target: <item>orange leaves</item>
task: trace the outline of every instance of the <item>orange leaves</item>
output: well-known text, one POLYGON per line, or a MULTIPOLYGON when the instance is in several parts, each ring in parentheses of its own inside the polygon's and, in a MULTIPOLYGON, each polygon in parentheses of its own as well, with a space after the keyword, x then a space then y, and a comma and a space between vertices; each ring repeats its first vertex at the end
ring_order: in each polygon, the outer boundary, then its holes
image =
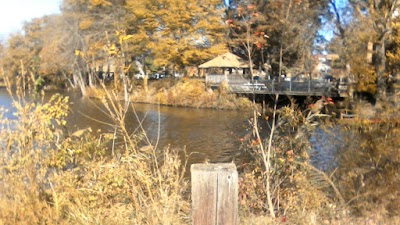
POLYGON ((231 19, 229 19, 224 22, 227 24, 232 24, 233 22, 233 20, 231 19))
POLYGON ((126 37, 132 45, 132 49, 150 54, 155 66, 164 66, 170 64, 182 66, 193 65, 210 57, 213 46, 217 46, 225 42, 225 34, 227 26, 232 26, 232 20, 221 21, 221 16, 223 13, 223 9, 216 7, 216 0, 205 0, 203 1, 191 0, 182 1, 176 0, 154 1, 142 0, 127 0, 127 10, 132 16, 132 32, 133 37, 126 37))
POLYGON ((326 98, 325 99, 325 105, 329 104, 330 105, 334 105, 334 103, 332 99, 333 98, 328 97, 326 98))
POLYGON ((294 151, 292 150, 287 150, 285 154, 288 161, 291 162, 294 160, 294 151))
POLYGON ((254 5, 250 4, 249 6, 248 4, 246 8, 249 10, 251 10, 255 8, 254 5))
POLYGON ((244 11, 242 6, 238 6, 237 9, 238 16, 241 17, 241 16, 249 14, 251 12, 252 12, 251 15, 255 17, 259 16, 258 12, 255 12, 256 8, 254 5, 250 4, 246 6, 245 5, 245 9, 244 11))

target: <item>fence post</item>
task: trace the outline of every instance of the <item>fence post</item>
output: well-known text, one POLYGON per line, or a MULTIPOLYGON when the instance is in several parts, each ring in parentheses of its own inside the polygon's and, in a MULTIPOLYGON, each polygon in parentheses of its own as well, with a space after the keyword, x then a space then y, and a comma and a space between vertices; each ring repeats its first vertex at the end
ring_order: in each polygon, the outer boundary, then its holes
POLYGON ((235 165, 231 163, 225 164, 192 164, 191 168, 192 218, 192 225, 238 225, 238 174, 235 165))

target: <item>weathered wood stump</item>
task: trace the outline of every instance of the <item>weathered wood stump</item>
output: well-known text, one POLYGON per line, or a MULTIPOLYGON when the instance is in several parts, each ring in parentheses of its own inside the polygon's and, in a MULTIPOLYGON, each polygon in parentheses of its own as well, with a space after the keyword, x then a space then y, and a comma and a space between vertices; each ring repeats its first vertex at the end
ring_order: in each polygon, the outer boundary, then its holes
POLYGON ((238 224, 238 173, 234 164, 191 164, 192 204, 192 225, 234 225, 238 224))

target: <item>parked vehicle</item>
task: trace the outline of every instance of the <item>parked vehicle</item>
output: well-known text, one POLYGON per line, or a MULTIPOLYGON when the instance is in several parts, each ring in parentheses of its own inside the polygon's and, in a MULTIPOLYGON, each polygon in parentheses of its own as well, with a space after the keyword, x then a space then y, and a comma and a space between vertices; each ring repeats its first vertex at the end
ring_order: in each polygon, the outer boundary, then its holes
POLYGON ((144 79, 144 77, 145 75, 140 73, 136 73, 135 75, 134 73, 134 78, 138 80, 139 79, 144 79))
POLYGON ((149 79, 153 80, 160 79, 160 74, 156 73, 149 75, 149 79))
POLYGON ((165 74, 161 73, 162 74, 158 73, 153 73, 155 74, 149 75, 149 79, 154 80, 161 79, 166 77, 165 74))

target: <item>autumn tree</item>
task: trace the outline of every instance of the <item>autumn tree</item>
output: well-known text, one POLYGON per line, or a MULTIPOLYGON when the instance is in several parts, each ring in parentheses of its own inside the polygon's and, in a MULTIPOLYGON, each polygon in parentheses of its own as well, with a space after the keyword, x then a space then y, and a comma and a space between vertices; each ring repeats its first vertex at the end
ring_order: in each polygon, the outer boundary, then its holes
POLYGON ((340 61, 344 64, 343 68, 346 68, 346 72, 349 77, 350 71, 350 65, 349 61, 350 57, 347 51, 350 46, 347 42, 349 38, 348 37, 346 29, 348 28, 351 22, 350 13, 352 7, 348 4, 340 4, 344 1, 333 0, 329 0, 329 9, 326 17, 329 25, 331 22, 331 28, 333 31, 334 37, 330 44, 331 51, 340 55, 340 61))
MULTIPOLYGON (((335 0, 330 0, 330 9, 327 15, 327 19, 333 31, 333 36, 328 45, 327 50, 330 53, 337 53, 341 58, 336 62, 334 66, 342 71, 340 76, 349 78, 349 80, 355 82, 355 91, 362 93, 374 94, 376 91, 375 79, 376 81, 376 74, 373 66, 368 59, 368 43, 372 42, 374 32, 372 26, 364 18, 355 16, 353 6, 347 2, 335 0)), ((354 91, 351 89, 347 91, 354 91)))
POLYGON ((265 61, 272 65, 276 75, 281 74, 284 67, 291 68, 297 68, 302 71, 309 70, 309 63, 316 39, 319 37, 318 32, 321 26, 321 16, 325 14, 327 9, 327 1, 323 0, 314 1, 300 0, 286 0, 264 1, 247 1, 237 0, 232 3, 231 9, 234 13, 230 15, 240 15, 240 10, 249 10, 246 6, 252 5, 251 10, 258 12, 251 15, 257 15, 259 18, 251 27, 255 29, 255 34, 259 34, 262 32, 269 37, 267 46, 262 53, 253 60, 258 61, 264 61, 261 59, 266 59, 265 61))
POLYGON ((233 52, 239 55, 242 55, 249 60, 250 76, 252 80, 254 76, 253 67, 253 59, 256 63, 264 65, 265 62, 263 57, 264 55, 264 50, 267 44, 267 39, 268 37, 265 32, 265 18, 257 9, 254 4, 244 4, 240 5, 236 5, 235 10, 228 11, 228 18, 225 23, 230 27, 229 38, 229 45, 233 52), (257 60, 255 55, 261 56, 257 60))
POLYGON ((347 46, 345 51, 345 55, 347 72, 350 71, 350 74, 347 73, 347 77, 356 82, 355 87, 355 91, 362 93, 372 94, 376 93, 376 75, 374 67, 368 59, 368 43, 370 43, 371 33, 371 28, 366 24, 360 23, 355 20, 349 26, 346 30, 347 34, 345 40, 347 46))
POLYGON ((29 79, 35 82, 41 80, 42 78, 39 73, 41 61, 39 54, 43 47, 43 35, 44 37, 43 28, 47 26, 48 19, 46 16, 41 18, 37 18, 25 23, 23 27, 24 34, 18 33, 12 34, 9 38, 7 42, 7 47, 4 54, 4 69, 6 74, 11 77, 11 81, 15 82, 19 78, 23 84, 27 83, 26 80, 29 79))
POLYGON ((390 44, 393 31, 393 23, 398 5, 398 0, 355 0, 341 1, 341 8, 339 8, 339 1, 335 0, 330 0, 331 12, 333 15, 337 38, 341 40, 341 45, 338 45, 338 51, 343 59, 347 64, 348 73, 354 75, 357 83, 356 88, 357 91, 375 94, 377 99, 384 100, 386 95, 386 80, 388 76, 387 62, 387 51, 390 44), (350 17, 349 21, 344 22, 345 16, 350 17), (372 58, 367 56, 372 53, 372 58))
POLYGON ((40 38, 42 43, 42 47, 38 53, 38 56, 40 59, 38 74, 46 79, 48 82, 59 85, 63 85, 69 78, 72 62, 69 58, 69 55, 66 53, 70 53, 73 51, 68 51, 66 45, 71 38, 68 32, 66 32, 65 26, 65 21, 63 17, 59 15, 53 15, 49 16, 45 16, 46 21, 46 25, 42 27, 40 38))
POLYGON ((386 52, 393 30, 392 24, 395 17, 395 13, 399 2, 398 0, 349 0, 349 3, 353 6, 354 17, 358 19, 359 22, 365 23, 372 27, 370 36, 374 45, 373 61, 374 71, 376 75, 376 86, 377 90, 376 94, 376 98, 383 101, 386 97, 386 80, 388 75, 386 65, 387 67, 387 61, 386 52))
POLYGON ((393 22, 392 28, 393 26, 392 42, 389 49, 387 53, 388 65, 388 70, 392 75, 396 75, 400 74, 400 22, 398 18, 393 22))
POLYGON ((0 68, 4 67, 3 66, 5 48, 3 43, 2 42, 1 40, 0 42, 0 68))
POLYGON ((77 63, 82 70, 84 74, 88 74, 87 78, 89 86, 94 86, 96 79, 96 72, 98 68, 111 63, 109 52, 110 48, 118 42, 113 32, 124 29, 125 25, 125 19, 124 0, 82 0, 63 0, 62 15, 70 19, 69 27, 75 38, 79 39, 79 42, 75 42, 75 50, 79 51, 79 55, 80 57, 77 63))
POLYGON ((138 46, 137 50, 143 54, 150 54, 154 59, 155 66, 170 66, 174 68, 183 68, 190 65, 196 65, 200 62, 226 50, 224 41, 225 33, 225 27, 223 21, 223 13, 222 2, 218 0, 206 0, 200 1, 190 0, 186 1, 174 0, 156 0, 152 1, 140 0, 127 0, 127 7, 132 15, 129 32, 128 33, 137 37, 132 39, 132 43, 136 43, 138 46))

